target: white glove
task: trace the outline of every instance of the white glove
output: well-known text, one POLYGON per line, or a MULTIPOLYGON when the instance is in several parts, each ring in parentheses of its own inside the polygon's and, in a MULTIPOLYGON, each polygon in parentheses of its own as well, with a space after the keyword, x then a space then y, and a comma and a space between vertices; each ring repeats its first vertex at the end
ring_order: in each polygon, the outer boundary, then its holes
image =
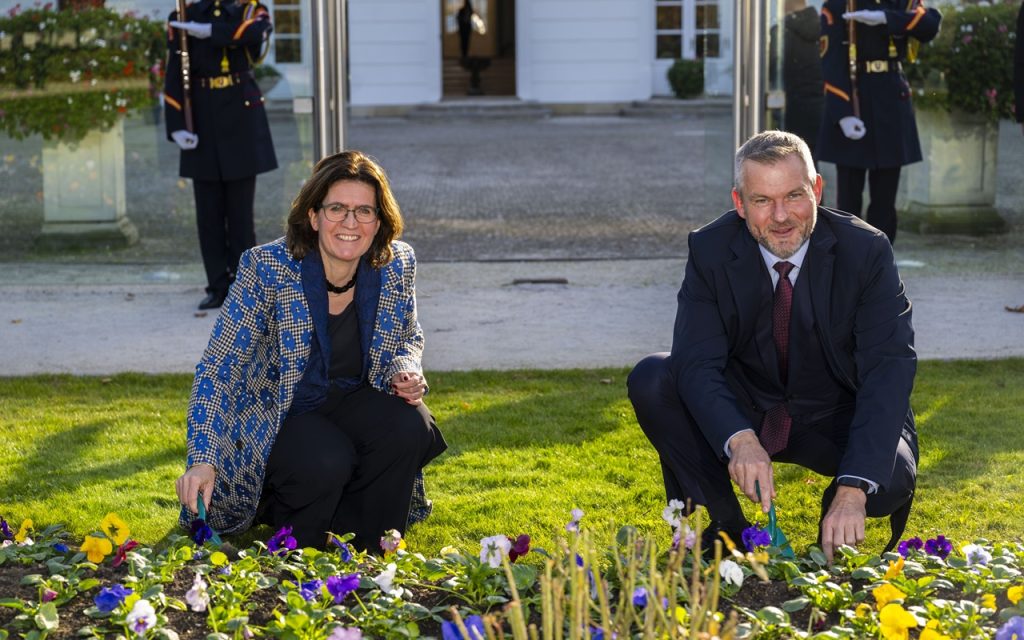
POLYGON ((883 25, 887 23, 887 17, 885 12, 881 10, 859 10, 857 11, 843 13, 842 17, 847 20, 853 20, 871 26, 883 25))
POLYGON ((181 130, 177 130, 171 133, 171 137, 178 146, 183 150, 191 150, 196 148, 198 144, 198 136, 195 134, 183 129, 181 130))
POLYGON ((840 119, 839 124, 845 136, 852 140, 858 140, 864 137, 866 130, 864 123, 861 119, 854 116, 847 116, 840 119))
POLYGON ((210 38, 212 31, 212 25, 209 23, 200 23, 192 21, 185 22, 177 21, 170 21, 168 24, 172 27, 185 30, 192 36, 201 39, 210 38))

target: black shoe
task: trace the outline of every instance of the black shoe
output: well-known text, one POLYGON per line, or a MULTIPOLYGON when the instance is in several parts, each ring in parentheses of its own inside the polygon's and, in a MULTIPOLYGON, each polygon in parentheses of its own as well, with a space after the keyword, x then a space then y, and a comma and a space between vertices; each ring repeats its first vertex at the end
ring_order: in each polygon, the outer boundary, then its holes
POLYGON ((225 292, 213 291, 215 292, 209 292, 205 298, 198 304, 198 309, 203 310, 218 308, 222 305, 226 296, 225 292))
POLYGON ((738 549, 743 550, 742 534, 743 530, 750 526, 749 523, 738 523, 732 526, 726 525, 719 522, 713 521, 702 531, 701 542, 702 556, 707 561, 712 561, 714 558, 714 544, 716 540, 721 542, 723 547, 722 556, 724 558, 728 557, 730 552, 726 543, 719 534, 724 532, 738 549))

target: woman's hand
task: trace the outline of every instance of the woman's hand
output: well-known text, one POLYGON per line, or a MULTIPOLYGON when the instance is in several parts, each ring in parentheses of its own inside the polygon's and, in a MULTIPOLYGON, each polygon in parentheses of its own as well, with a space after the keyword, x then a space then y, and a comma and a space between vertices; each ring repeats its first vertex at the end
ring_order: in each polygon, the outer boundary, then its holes
POLYGON ((176 481, 176 491, 180 503, 186 507, 193 513, 198 513, 198 493, 202 493, 204 504, 208 512, 214 485, 216 471, 211 465, 201 463, 192 466, 181 476, 176 481))
POLYGON ((415 406, 420 405, 426 389, 426 382, 421 374, 414 372, 399 372, 393 376, 391 383, 396 395, 402 398, 409 404, 415 406))

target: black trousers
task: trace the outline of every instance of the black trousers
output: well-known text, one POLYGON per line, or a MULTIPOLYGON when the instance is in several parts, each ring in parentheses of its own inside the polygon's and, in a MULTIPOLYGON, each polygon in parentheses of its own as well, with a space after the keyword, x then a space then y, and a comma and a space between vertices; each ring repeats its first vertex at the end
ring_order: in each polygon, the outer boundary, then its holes
POLYGON ((254 204, 256 177, 232 181, 221 181, 193 180, 197 226, 200 248, 208 283, 206 291, 210 293, 225 293, 233 280, 241 253, 255 245, 254 214, 254 204))
POLYGON ((897 213, 895 205, 901 171, 901 167, 866 170, 861 168, 837 165, 837 209, 863 218, 870 224, 886 234, 891 243, 894 243, 897 231, 897 213), (867 209, 866 218, 863 214, 863 191, 866 173, 869 186, 870 202, 867 209))
POLYGON ((345 395, 332 395, 320 409, 287 418, 281 428, 269 456, 257 521, 277 527, 291 526, 298 545, 324 548, 327 531, 339 534, 356 533, 352 545, 379 553, 379 538, 389 528, 405 533, 415 477, 421 468, 447 447, 426 405, 413 406, 396 397, 366 385, 345 395))
MULTIPOLYGON (((659 454, 667 498, 706 506, 712 520, 724 524, 730 531, 748 527, 731 482, 723 451, 714 451, 680 398, 669 366, 668 353, 657 353, 640 360, 627 379, 628 392, 640 426, 659 454)), ((835 476, 845 448, 845 441, 851 414, 839 414, 831 418, 812 424, 801 424, 794 421, 787 447, 772 457, 773 461, 794 463, 826 476, 835 476)), ((894 472, 885 489, 868 495, 866 507, 868 517, 888 516, 906 508, 899 531, 903 530, 916 483, 916 455, 910 444, 901 439, 897 452, 894 472)), ((823 495, 823 516, 835 492, 834 478, 823 495)), ((755 432, 761 428, 754 424, 755 432)))

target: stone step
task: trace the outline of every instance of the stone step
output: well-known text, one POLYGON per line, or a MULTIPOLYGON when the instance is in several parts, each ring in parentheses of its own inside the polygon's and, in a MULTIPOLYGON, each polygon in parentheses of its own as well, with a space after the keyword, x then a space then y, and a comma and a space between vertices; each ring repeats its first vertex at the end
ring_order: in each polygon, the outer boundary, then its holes
POLYGON ((524 101, 513 98, 483 97, 470 98, 446 99, 440 102, 418 105, 408 112, 407 117, 414 119, 472 118, 515 119, 528 119, 545 118, 551 115, 550 109, 532 101, 524 101))
POLYGON ((621 110, 621 115, 629 117, 666 118, 677 118, 726 113, 732 110, 732 99, 728 97, 708 97, 692 99, 683 99, 660 97, 655 97, 648 100, 636 101, 621 110))

